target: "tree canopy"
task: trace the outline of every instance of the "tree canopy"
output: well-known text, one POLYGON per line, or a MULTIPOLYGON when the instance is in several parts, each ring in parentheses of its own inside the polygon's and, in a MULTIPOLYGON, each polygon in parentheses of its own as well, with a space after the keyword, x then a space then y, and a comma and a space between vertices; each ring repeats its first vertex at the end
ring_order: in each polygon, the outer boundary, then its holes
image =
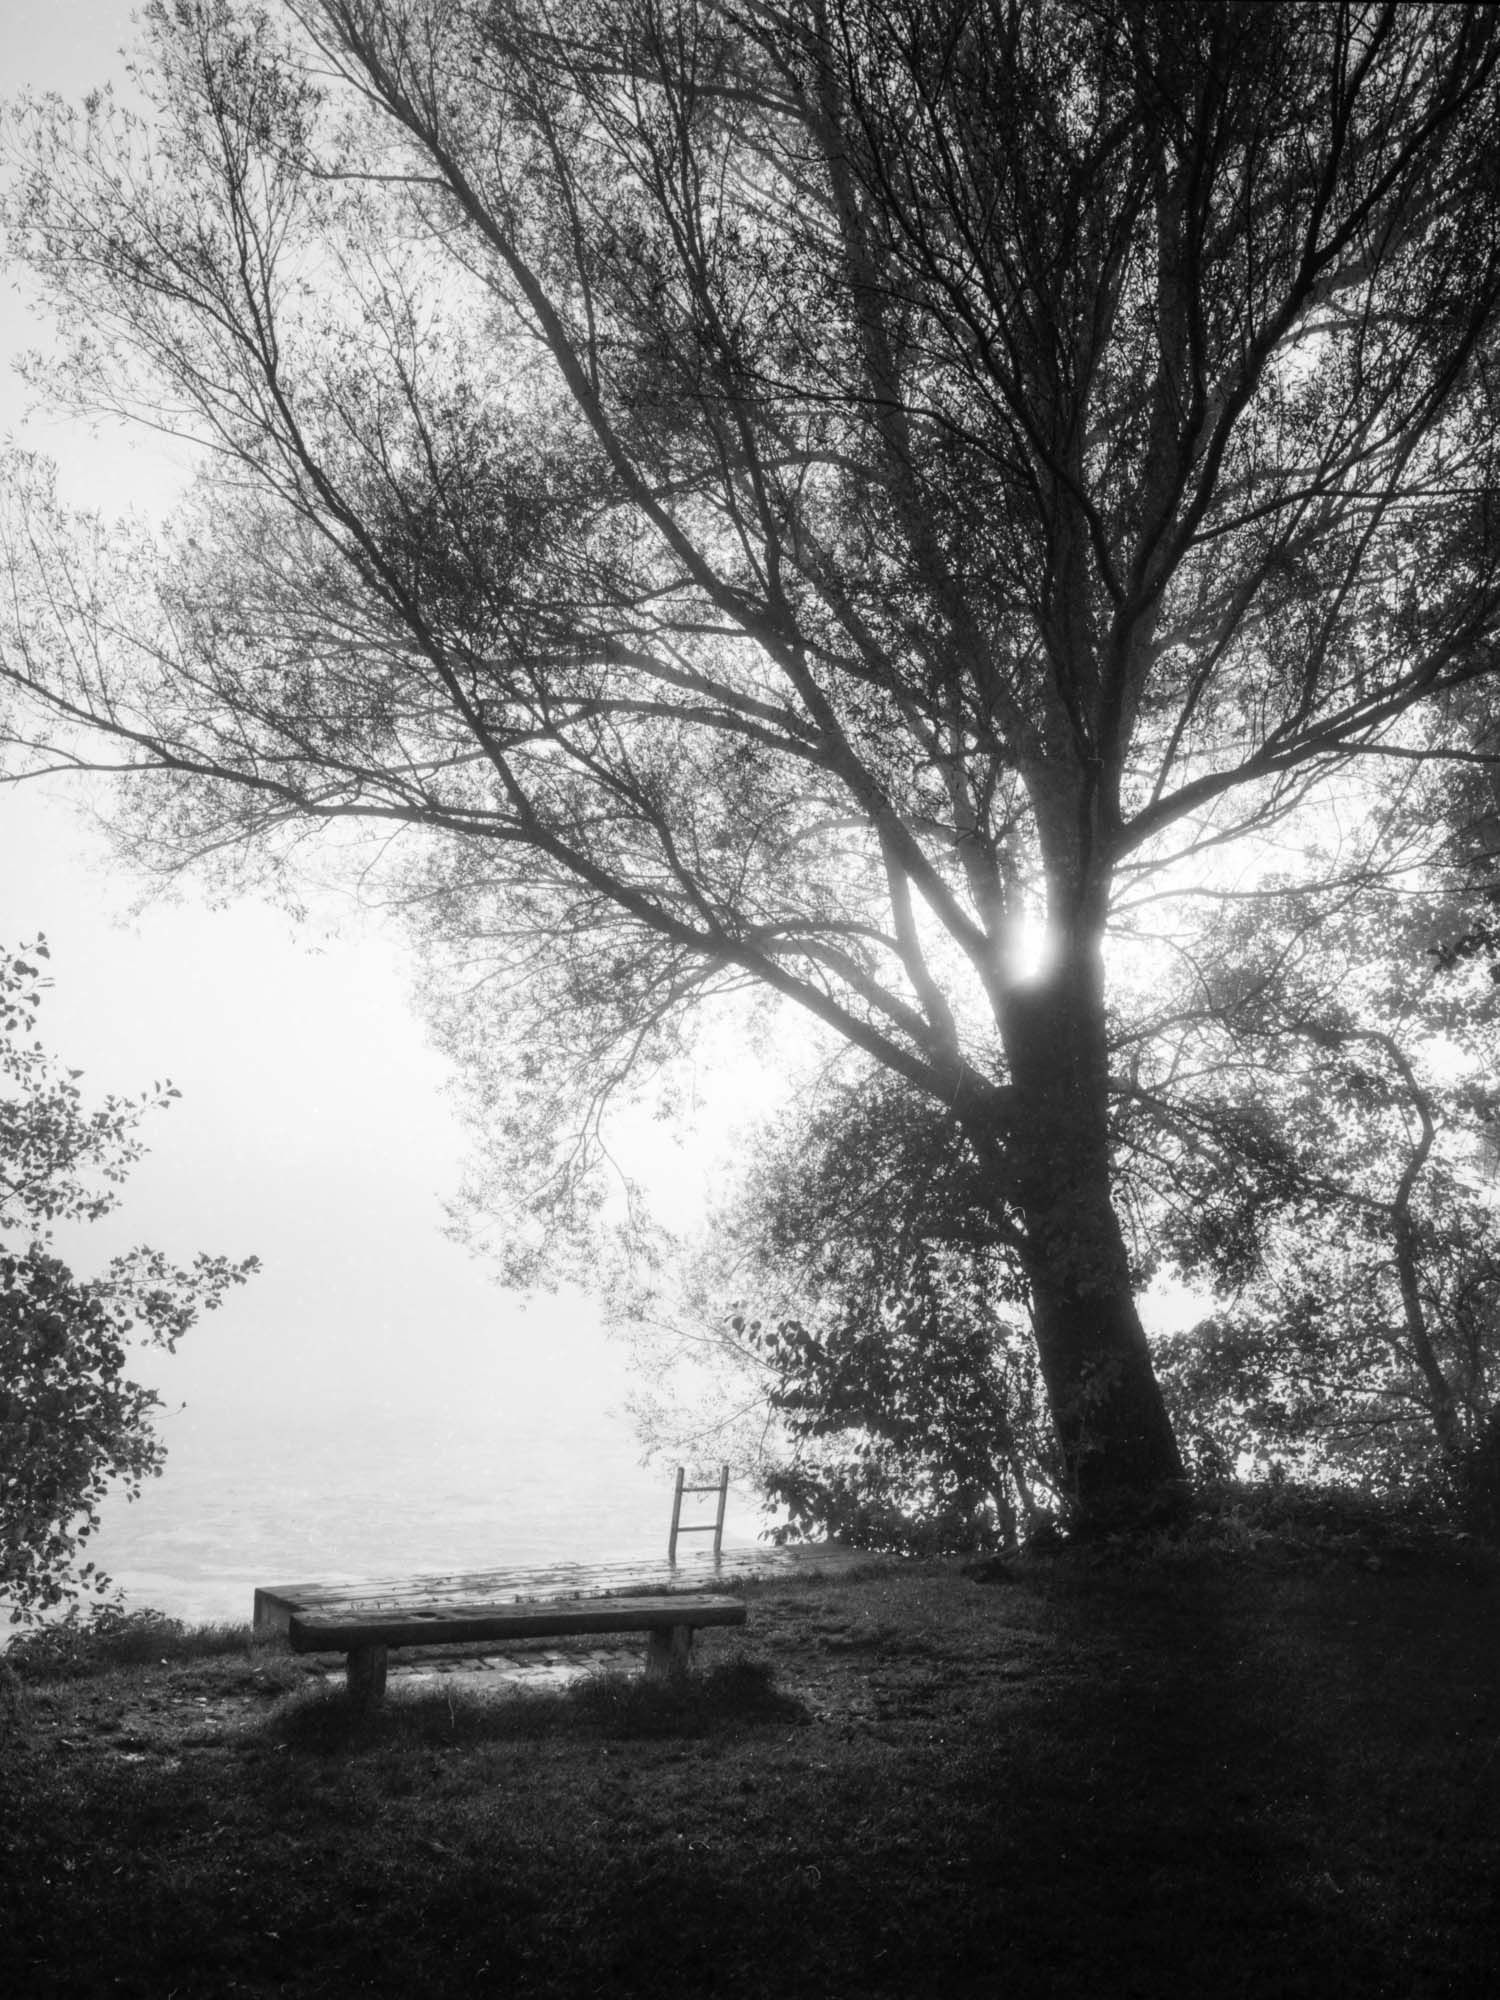
POLYGON ((1104 4, 1089 0, 413 0, 158 0, 148 8, 144 122, 97 100, 12 114, 25 176, 7 215, 13 241, 73 332, 73 393, 203 439, 213 455, 195 502, 150 551, 63 519, 35 467, 12 479, 4 666, 35 761, 130 767, 135 850, 165 865, 210 854, 279 854, 314 822, 354 822, 385 842, 384 877, 445 963, 453 1043, 482 1067, 509 1036, 502 1133, 552 1210, 590 1156, 589 1103, 670 1047, 713 994, 748 984, 791 1006, 943 1110, 986 1175, 995 1227, 1020 1260, 1071 1502, 1101 1522, 1162 1503, 1182 1472, 1138 1318, 1115 1196, 1103 947, 1131 896, 1270 824, 1345 762, 1441 750, 1444 711, 1493 674, 1500 605, 1495 336, 1500 304, 1500 15, 1487 6, 1104 4))

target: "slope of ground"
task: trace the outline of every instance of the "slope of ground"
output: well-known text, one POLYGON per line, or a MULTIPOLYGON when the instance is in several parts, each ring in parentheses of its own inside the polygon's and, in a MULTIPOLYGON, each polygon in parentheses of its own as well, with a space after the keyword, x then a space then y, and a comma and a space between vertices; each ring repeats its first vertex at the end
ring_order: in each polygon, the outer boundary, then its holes
POLYGON ((666 1693, 613 1674, 546 1691, 462 1672, 396 1682, 377 1716, 350 1719, 337 1670, 262 1648, 9 1678, 0 1792, 0 1985, 30 1995, 432 1994, 837 1996, 1438 1996, 1500 1991, 1500 1580, 1465 1548, 1296 1547, 1250 1538, 1241 1549, 1076 1552, 1011 1566, 916 1565, 752 1587, 747 1631, 705 1638, 693 1681, 666 1693))

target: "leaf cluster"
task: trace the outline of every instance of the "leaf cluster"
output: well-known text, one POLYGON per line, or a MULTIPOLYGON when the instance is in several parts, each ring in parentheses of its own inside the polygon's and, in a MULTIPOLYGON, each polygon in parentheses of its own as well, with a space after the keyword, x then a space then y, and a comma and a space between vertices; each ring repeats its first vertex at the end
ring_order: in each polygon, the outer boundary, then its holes
POLYGON ((1197 932, 1177 987, 1162 997, 1167 1031, 1137 1064, 1122 1109, 1139 1167, 1138 1200, 1156 1216, 1155 1242, 1182 1274, 1211 1284, 1218 1298, 1208 1319, 1159 1347, 1158 1367, 1186 1449, 1203 1473, 1229 1477, 1249 1462, 1307 1473, 1334 1468, 1384 1486, 1430 1477, 1459 1497, 1495 1406, 1500 1355, 1500 1223, 1491 1182, 1500 1012, 1482 959, 1463 944, 1472 931, 1473 899, 1453 896, 1441 868, 1362 879, 1340 890, 1319 883, 1311 876, 1269 878, 1197 932))
POLYGON ((84 1596, 107 1595, 111 1581, 80 1553, 99 1525, 101 1504, 114 1485, 135 1498, 145 1479, 159 1472, 165 1450, 150 1421, 161 1398, 126 1375, 131 1342, 143 1341, 171 1350, 196 1319, 258 1267, 201 1253, 187 1270, 145 1246, 114 1258, 98 1278, 79 1278, 50 1246, 58 1222, 98 1220, 117 1205, 119 1185, 143 1150, 136 1129, 148 1110, 164 1107, 176 1094, 168 1084, 137 1100, 109 1099, 89 1110, 78 1087, 79 1072, 59 1069, 32 1032, 47 983, 41 970, 49 954, 41 938, 22 952, 0 952, 0 1352, 0 1588, 14 1623, 84 1596))
POLYGON ((739 1296, 724 1312, 725 1339, 752 1357, 779 1443, 767 1447, 755 1476, 770 1502, 787 1510, 788 1532, 836 1536, 857 1546, 950 1549, 1003 1546, 1037 1513, 1053 1459, 1035 1355, 1021 1305, 1026 1291, 1005 1227, 998 1223, 983 1166, 956 1128, 909 1092, 868 1070, 824 1075, 805 1101, 759 1138, 734 1200, 718 1225, 735 1249, 723 1279, 739 1296))
POLYGON ((1015 1543, 1021 1524, 1037 1513, 1031 1486, 1051 1458, 1034 1351, 1024 1326, 1000 1314, 979 1270, 926 1245, 886 1278, 827 1298, 814 1316, 764 1324, 735 1314, 735 1330, 763 1359, 771 1379, 769 1400, 793 1446, 789 1456, 768 1462, 759 1478, 769 1501, 788 1510, 790 1532, 800 1537, 828 1535, 862 1546, 938 1551, 998 1547, 1015 1543))

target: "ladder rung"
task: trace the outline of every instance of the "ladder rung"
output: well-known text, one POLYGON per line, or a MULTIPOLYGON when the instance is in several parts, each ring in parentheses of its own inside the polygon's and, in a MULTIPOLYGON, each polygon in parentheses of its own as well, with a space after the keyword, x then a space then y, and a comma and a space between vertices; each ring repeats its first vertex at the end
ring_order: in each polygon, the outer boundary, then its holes
POLYGON ((716 1564, 720 1561, 728 1488, 728 1464, 721 1466, 719 1479, 711 1484, 706 1483, 686 1484, 685 1467, 678 1466, 668 1542, 668 1561, 675 1565, 678 1538, 682 1535, 707 1534, 714 1536, 713 1558, 716 1564), (714 1520, 683 1525, 681 1521, 682 1502, 686 1495, 712 1495, 717 1497, 717 1507, 714 1520))

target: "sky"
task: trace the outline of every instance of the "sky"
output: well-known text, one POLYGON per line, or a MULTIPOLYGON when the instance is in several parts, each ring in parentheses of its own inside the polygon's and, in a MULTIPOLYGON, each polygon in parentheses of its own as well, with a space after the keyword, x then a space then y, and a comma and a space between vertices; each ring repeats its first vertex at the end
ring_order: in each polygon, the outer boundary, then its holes
MULTIPOLYGON (((527 1400, 562 1428, 622 1404, 627 1384, 623 1351, 603 1334, 595 1307, 572 1294, 520 1308, 444 1230, 443 1198, 456 1192, 466 1140, 445 1087, 450 1079, 408 1006, 409 967, 396 944, 346 912, 301 929, 280 911, 248 901, 213 911, 188 895, 136 909, 143 885, 123 875, 63 782, 0 789, 0 938, 14 945, 46 933, 54 983, 40 1022, 44 1040, 83 1076, 85 1095, 139 1091, 170 1077, 182 1098, 143 1130, 152 1154, 133 1175, 122 1210, 87 1237, 96 1258, 141 1240, 188 1259, 199 1249, 262 1258, 263 1272, 192 1332, 174 1357, 151 1358, 141 1371, 173 1402, 273 1409, 288 1397, 331 1414, 404 1405, 436 1411, 457 1398, 527 1400)), ((29 395, 9 365, 19 351, 45 348, 47 334, 8 274, 0 275, 0 440, 56 457, 64 498, 112 511, 168 505, 185 463, 169 449, 107 428, 94 435, 27 410, 29 395)), ((134 37, 127 0, 0 0, 1 96, 27 86, 75 98, 113 76, 128 90, 117 48, 134 37)))

